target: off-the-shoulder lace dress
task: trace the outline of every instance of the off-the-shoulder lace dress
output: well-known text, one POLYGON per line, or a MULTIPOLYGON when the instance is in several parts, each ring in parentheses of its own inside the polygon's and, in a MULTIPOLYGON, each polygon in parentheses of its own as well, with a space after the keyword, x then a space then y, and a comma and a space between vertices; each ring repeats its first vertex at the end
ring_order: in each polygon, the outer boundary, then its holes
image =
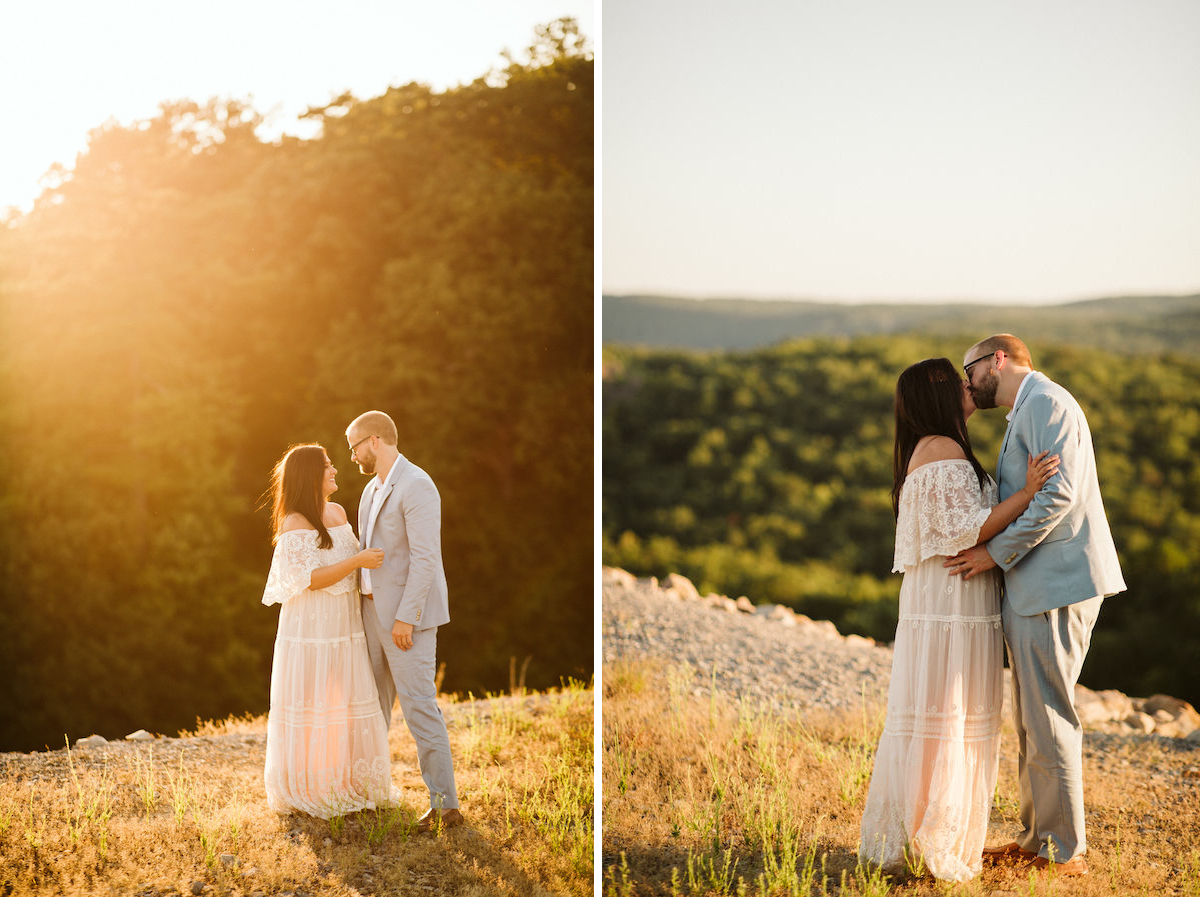
POLYGON ((281 605, 272 669, 264 783, 269 807, 278 813, 301 812, 324 818, 388 804, 392 799, 388 736, 367 651, 355 573, 322 590, 308 589, 312 570, 342 561, 360 550, 350 523, 329 529, 334 546, 323 550, 318 547, 316 530, 292 530, 279 535, 262 603, 281 605))
POLYGON ((893 571, 904 573, 899 596, 899 615, 885 726, 879 745, 862 822, 860 855, 863 860, 896 872, 920 859, 938 880, 963 881, 979 873, 998 767, 1003 649, 1000 611, 1000 575, 995 569, 964 581, 943 568, 943 558, 976 544, 978 534, 997 499, 996 485, 988 478, 982 491, 973 468, 967 460, 946 460, 923 465, 908 475, 901 491, 893 571))

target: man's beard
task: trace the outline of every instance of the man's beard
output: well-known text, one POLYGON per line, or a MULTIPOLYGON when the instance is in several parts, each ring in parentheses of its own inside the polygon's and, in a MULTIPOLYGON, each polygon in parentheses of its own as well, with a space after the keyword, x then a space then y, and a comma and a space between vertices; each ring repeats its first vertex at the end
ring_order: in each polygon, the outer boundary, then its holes
POLYGON ((373 475, 376 471, 376 458, 373 456, 363 458, 359 458, 357 461, 361 473, 365 475, 373 475))
POLYGON ((971 395, 977 409, 989 409, 997 407, 996 395, 999 384, 999 376, 993 371, 988 371, 983 376, 982 384, 971 386, 971 395))

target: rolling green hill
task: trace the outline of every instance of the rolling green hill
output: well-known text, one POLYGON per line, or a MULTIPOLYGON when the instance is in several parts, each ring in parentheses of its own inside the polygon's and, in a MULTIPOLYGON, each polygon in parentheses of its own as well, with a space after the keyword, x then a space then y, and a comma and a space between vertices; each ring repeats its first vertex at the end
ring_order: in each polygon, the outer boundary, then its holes
POLYGON ((1096 346, 1118 352, 1139 353, 1171 350, 1190 355, 1200 354, 1200 296, 1111 297, 1049 306, 936 304, 855 304, 727 299, 700 300, 658 296, 604 296, 602 306, 603 343, 610 345, 635 345, 659 348, 746 349, 772 345, 788 339, 818 336, 846 336, 916 332, 931 336, 970 334, 972 339, 996 332, 1026 334, 1057 343, 1096 346))

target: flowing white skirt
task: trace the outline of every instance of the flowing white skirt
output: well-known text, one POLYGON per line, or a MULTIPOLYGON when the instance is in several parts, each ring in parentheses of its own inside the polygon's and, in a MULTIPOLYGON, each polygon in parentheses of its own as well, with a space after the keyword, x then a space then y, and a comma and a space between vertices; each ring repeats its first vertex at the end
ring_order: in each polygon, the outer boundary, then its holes
POLYGON ((278 813, 301 812, 324 818, 386 805, 394 801, 387 732, 369 660, 357 591, 343 591, 339 594, 306 591, 282 605, 274 651, 264 780, 269 807, 278 813))
POLYGON ((965 582, 945 572, 942 557, 932 557, 905 571, 900 593, 900 610, 885 726, 879 745, 862 822, 860 858, 895 873, 922 860, 932 874, 941 880, 964 881, 979 873, 997 773, 1000 742, 1003 652, 998 571, 990 571, 965 582))

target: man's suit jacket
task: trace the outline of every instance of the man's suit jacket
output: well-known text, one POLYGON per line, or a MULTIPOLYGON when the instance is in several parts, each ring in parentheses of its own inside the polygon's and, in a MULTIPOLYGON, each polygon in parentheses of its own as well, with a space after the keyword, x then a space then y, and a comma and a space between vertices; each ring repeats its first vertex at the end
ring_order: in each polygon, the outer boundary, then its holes
POLYGON ((419 631, 449 623, 448 592, 441 551, 440 522, 440 496, 432 480, 426 472, 400 455, 394 463, 401 466, 390 475, 372 527, 370 516, 376 490, 380 487, 378 477, 372 477, 364 490, 359 507, 360 544, 364 548, 381 548, 385 553, 382 567, 370 571, 374 607, 385 632, 390 633, 394 621, 410 623, 419 631))
POLYGON ((1096 597, 1113 595, 1126 589, 1102 501, 1090 431, 1081 408, 1068 392, 1041 373, 1032 371, 1014 407, 999 456, 997 476, 1001 501, 1025 485, 1028 456, 1047 450, 1061 457, 1059 471, 1042 487, 1021 516, 986 544, 988 552, 1004 572, 1006 599, 1017 613, 1027 617, 1096 597))

